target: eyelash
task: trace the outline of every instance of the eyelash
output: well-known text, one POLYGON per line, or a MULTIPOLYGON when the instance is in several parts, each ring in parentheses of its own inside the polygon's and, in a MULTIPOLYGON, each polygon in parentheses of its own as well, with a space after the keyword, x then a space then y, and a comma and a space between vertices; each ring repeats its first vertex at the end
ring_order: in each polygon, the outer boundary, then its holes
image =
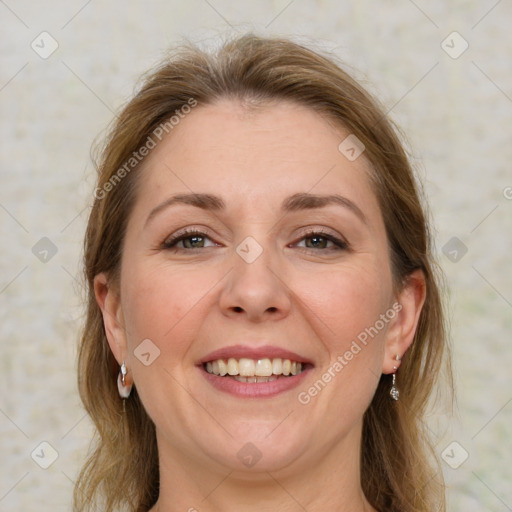
MULTIPOLYGON (((311 230, 302 234, 302 237, 288 246, 294 246, 299 242, 308 238, 316 237, 325 239, 333 243, 335 247, 321 249, 317 249, 304 247, 303 249, 314 251, 322 250, 325 251, 329 251, 348 250, 350 247, 347 242, 321 230, 311 230)), ((181 248, 175 247, 178 243, 189 238, 196 236, 212 240, 205 232, 193 229, 188 229, 167 239, 162 245, 162 249, 189 251, 194 249, 179 247, 181 248)))
MULTIPOLYGON (((316 237, 325 239, 333 243, 336 246, 334 247, 322 249, 319 250, 330 251, 347 250, 349 249, 349 245, 347 242, 321 230, 311 230, 302 234, 301 238, 296 242, 293 243, 293 246, 299 242, 308 238, 312 238, 316 237)), ((307 250, 317 251, 319 249, 307 248, 303 248, 307 250)))
POLYGON ((178 243, 191 237, 196 236, 210 239, 206 233, 199 230, 193 229, 187 229, 167 239, 162 245, 162 249, 171 249, 188 251, 194 249, 178 248, 176 246, 178 243))

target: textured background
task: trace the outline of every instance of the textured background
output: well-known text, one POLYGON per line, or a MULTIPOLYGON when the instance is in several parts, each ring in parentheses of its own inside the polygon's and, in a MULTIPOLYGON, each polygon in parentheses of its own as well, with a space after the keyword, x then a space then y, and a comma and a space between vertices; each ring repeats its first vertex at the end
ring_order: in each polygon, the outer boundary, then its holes
POLYGON ((432 428, 448 483, 450 511, 512 510, 510 455, 512 451, 511 327, 512 319, 511 235, 512 231, 512 63, 512 1, 366 0, 355 2, 323 0, 289 0, 233 2, 226 0, 154 1, 35 1, 0 0, 0 109, 1 143, 0 230, 2 244, 0 254, 0 511, 69 511, 72 484, 87 447, 92 429, 81 408, 75 386, 76 345, 82 312, 78 276, 83 232, 95 181, 89 154, 91 143, 113 117, 113 113, 131 94, 136 78, 162 56, 164 50, 184 36, 207 44, 216 35, 254 30, 262 34, 288 35, 337 53, 383 102, 409 138, 413 160, 424 180, 435 222, 437 252, 450 289, 452 335, 458 393, 455 418, 440 414, 432 418, 432 428), (49 57, 52 41, 40 32, 47 31, 59 46, 49 57))

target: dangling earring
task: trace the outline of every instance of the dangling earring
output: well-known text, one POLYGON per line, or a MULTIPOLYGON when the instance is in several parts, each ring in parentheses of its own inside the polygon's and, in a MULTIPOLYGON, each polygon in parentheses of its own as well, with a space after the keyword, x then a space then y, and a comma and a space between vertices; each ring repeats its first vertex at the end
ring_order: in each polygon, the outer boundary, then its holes
POLYGON ((129 397, 132 389, 132 383, 127 383, 127 371, 126 366, 124 360, 120 368, 117 383, 118 387, 118 391, 121 398, 126 399, 129 397))
MULTIPOLYGON (((392 376, 392 386, 390 390, 390 395, 393 400, 398 401, 399 399, 399 391, 397 387, 396 386, 396 372, 398 368, 397 366, 393 366, 395 371, 392 376)), ((396 357, 396 361, 399 361, 400 359, 397 353, 396 357)))

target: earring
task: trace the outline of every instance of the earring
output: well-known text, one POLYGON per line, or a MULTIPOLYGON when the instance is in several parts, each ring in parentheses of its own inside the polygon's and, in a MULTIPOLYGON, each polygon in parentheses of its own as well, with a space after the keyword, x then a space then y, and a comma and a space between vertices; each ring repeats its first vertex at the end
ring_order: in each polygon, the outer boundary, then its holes
MULTIPOLYGON (((397 366, 393 366, 395 371, 392 376, 392 386, 390 390, 390 395, 393 400, 398 401, 399 399, 399 391, 397 387, 396 386, 396 372, 398 368, 397 366)), ((397 353, 396 357, 396 361, 399 361, 400 359, 397 353)))
POLYGON ((132 383, 127 383, 127 371, 126 366, 124 360, 120 368, 117 383, 118 387, 118 391, 121 398, 126 399, 129 397, 132 389, 132 383))

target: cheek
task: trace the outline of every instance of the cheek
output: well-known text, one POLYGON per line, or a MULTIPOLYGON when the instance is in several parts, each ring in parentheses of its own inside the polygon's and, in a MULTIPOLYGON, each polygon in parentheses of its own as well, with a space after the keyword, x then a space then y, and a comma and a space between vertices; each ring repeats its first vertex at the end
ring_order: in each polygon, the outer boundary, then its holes
POLYGON ((390 305, 391 295, 391 281, 385 268, 381 268, 378 263, 368 262, 346 265, 342 269, 311 273, 302 273, 300 277, 296 277, 296 283, 293 289, 301 300, 318 318, 317 324, 323 326, 323 330, 331 341, 331 347, 335 352, 344 349, 347 341, 356 339, 359 334, 374 324, 390 305))
POLYGON ((335 423, 337 429, 343 430, 358 421, 370 403, 381 375, 385 341, 388 325, 379 319, 388 310, 392 296, 391 280, 385 268, 368 258, 362 262, 346 265, 341 269, 309 274, 302 273, 296 280, 293 290, 304 290, 297 297, 305 304, 304 313, 318 338, 324 345, 326 357, 322 360, 314 381, 306 388, 300 390, 299 402, 311 411, 321 409, 321 416, 327 418, 325 429, 331 429, 335 423), (342 422, 335 411, 344 411, 342 422))
POLYGON ((173 357, 169 362, 170 368, 184 358, 195 332, 200 328, 201 322, 197 317, 209 300, 209 295, 221 281, 223 275, 209 269, 189 271, 185 269, 172 269, 164 263, 156 265, 149 264, 130 267, 130 272, 125 277, 125 285, 122 291, 122 300, 128 343, 132 353, 141 341, 148 338, 160 349, 161 355, 167 358, 170 353, 173 357))

